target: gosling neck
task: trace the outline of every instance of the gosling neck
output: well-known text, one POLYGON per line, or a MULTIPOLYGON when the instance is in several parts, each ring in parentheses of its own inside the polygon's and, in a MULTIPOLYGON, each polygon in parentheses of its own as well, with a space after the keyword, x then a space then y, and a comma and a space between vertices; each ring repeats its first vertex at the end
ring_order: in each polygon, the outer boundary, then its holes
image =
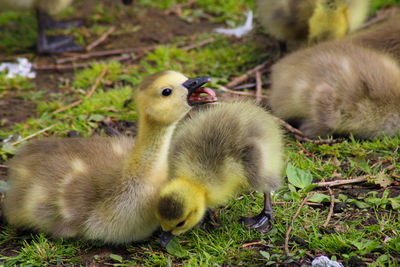
POLYGON ((165 125, 149 119, 142 115, 138 119, 138 132, 135 144, 135 148, 130 157, 129 164, 132 170, 134 169, 138 170, 139 167, 148 168, 156 167, 160 164, 166 166, 167 162, 167 158, 169 146, 176 123, 165 125))

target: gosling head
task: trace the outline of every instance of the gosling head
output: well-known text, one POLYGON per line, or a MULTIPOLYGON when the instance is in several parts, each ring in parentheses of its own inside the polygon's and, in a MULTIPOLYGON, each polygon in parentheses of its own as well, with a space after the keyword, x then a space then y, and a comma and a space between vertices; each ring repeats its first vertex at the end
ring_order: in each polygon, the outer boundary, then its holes
POLYGON ((182 179, 175 179, 166 185, 161 191, 158 200, 156 210, 156 217, 160 224, 164 232, 161 239, 161 243, 165 246, 173 236, 175 236, 185 232, 197 225, 202 219, 206 210, 206 197, 205 190, 200 186, 194 184, 182 179), (165 237, 166 234, 171 237, 165 237))
POLYGON ((210 77, 202 77, 191 79, 189 79, 179 72, 171 71, 161 71, 145 78, 139 87, 136 93, 136 101, 139 109, 142 113, 141 116, 144 116, 147 120, 161 124, 169 125, 175 122, 182 118, 190 109, 189 100, 189 96, 197 90, 201 88, 202 85, 210 81, 210 77))

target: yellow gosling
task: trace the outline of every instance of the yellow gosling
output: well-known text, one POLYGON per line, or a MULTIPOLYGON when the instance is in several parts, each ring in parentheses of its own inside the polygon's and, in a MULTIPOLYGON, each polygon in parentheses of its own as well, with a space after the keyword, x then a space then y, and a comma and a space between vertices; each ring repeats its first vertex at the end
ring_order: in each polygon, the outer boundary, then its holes
MULTIPOLYGON (((206 209, 220 206, 231 200, 240 193, 260 190, 266 194, 264 210, 257 217, 245 219, 245 224, 260 231, 267 231, 271 230, 272 211, 269 192, 279 187, 281 180, 281 171, 283 163, 283 149, 281 131, 270 114, 261 108, 250 102, 234 102, 213 105, 196 113, 179 125, 172 141, 170 155, 170 181, 161 189, 156 210, 156 216, 164 231, 177 235, 187 231, 199 223, 205 214, 206 209)), ((166 238, 163 243, 167 243, 170 236, 161 238, 166 238)))
POLYGON ((167 179, 168 165, 167 157, 170 141, 175 125, 190 109, 187 96, 210 79, 206 77, 189 79, 180 73, 172 71, 164 71, 145 78, 138 89, 135 98, 138 109, 138 134, 136 139, 128 137, 57 138, 39 139, 26 144, 10 162, 9 182, 10 188, 6 195, 3 208, 6 219, 12 226, 44 232, 57 237, 76 237, 116 244, 127 243, 147 238, 159 225, 155 217, 156 199, 159 189, 167 179))

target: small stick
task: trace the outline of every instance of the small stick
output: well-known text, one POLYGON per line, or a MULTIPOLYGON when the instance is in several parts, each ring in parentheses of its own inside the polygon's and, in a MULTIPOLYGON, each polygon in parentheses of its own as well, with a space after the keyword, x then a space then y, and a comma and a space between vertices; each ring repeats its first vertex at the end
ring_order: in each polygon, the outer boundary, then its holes
POLYGON ((325 228, 327 227, 333 213, 333 212, 335 197, 330 187, 327 187, 328 190, 330 195, 330 201, 331 199, 330 205, 329 214, 328 212, 327 218, 324 224, 323 225, 324 229, 325 228))
POLYGON ((241 247, 244 248, 249 246, 256 245, 265 244, 265 241, 261 240, 259 241, 257 241, 243 244, 241 247))
POLYGON ((286 233, 285 238, 285 252, 288 257, 290 256, 289 253, 288 243, 289 241, 290 233, 293 227, 294 222, 299 213, 301 209, 307 201, 314 193, 313 192, 304 198, 304 199, 293 216, 290 224, 286 233))
POLYGON ((0 164, 0 168, 8 168, 8 165, 6 165, 0 164))
MULTIPOLYGON (((277 205, 293 204, 297 203, 295 202, 281 202, 277 201, 279 202, 272 202, 272 204, 277 205)), ((323 204, 319 203, 310 202, 306 202, 305 205, 314 206, 323 206, 323 204)))
MULTIPOLYGON (((104 68, 102 72, 95 82, 91 89, 87 94, 84 99, 87 99, 92 96, 92 95, 98 86, 101 80, 104 76, 106 74, 107 68, 104 68)), ((56 114, 61 112, 78 105, 82 103, 83 101, 84 100, 80 99, 66 106, 60 108, 52 113, 52 114, 56 114)))
POLYGON ((87 59, 93 57, 98 57, 115 55, 129 53, 147 51, 154 50, 157 46, 158 45, 154 45, 152 46, 142 47, 123 49, 110 50, 102 51, 98 51, 90 53, 82 54, 77 56, 58 59, 56 61, 57 64, 61 64, 66 62, 73 61, 81 59, 87 59))
POLYGON ((100 83, 102 79, 105 75, 107 71, 107 69, 108 68, 104 67, 102 72, 96 80, 95 83, 85 97, 85 99, 86 99, 90 98, 100 83))
POLYGON ((301 131, 293 127, 289 124, 283 120, 277 117, 275 117, 278 123, 279 123, 284 127, 291 133, 295 135, 304 136, 306 135, 301 131))
POLYGON ((363 175, 355 178, 343 180, 338 180, 327 182, 320 182, 315 185, 318 187, 329 187, 343 185, 348 184, 359 183, 367 181, 367 175, 363 175))
POLYGON ((284 127, 291 133, 293 134, 296 139, 296 140, 310 143, 319 145, 324 144, 332 144, 342 142, 344 141, 341 139, 335 139, 331 140, 327 139, 314 140, 307 137, 306 137, 304 133, 298 129, 295 128, 283 120, 277 117, 276 118, 277 122, 281 124, 284 127))
POLYGON ((266 66, 269 62, 270 61, 267 61, 263 63, 246 72, 246 73, 241 76, 238 77, 234 79, 225 86, 228 88, 232 88, 245 81, 252 75, 256 72, 260 70, 266 66))
POLYGON ((211 38, 200 42, 196 44, 189 45, 185 47, 182 47, 181 49, 186 51, 199 47, 203 46, 210 43, 214 42, 216 40, 213 38, 211 38))
POLYGON ((331 139, 326 139, 314 140, 304 136, 299 136, 296 134, 294 134, 294 137, 299 141, 308 142, 314 144, 320 145, 325 144, 333 144, 343 142, 343 140, 341 139, 335 139, 329 140, 331 139))
POLYGON ((299 142, 297 142, 297 143, 306 154, 313 157, 313 158, 318 159, 314 154, 309 151, 299 142))
POLYGON ((35 133, 30 135, 15 142, 10 145, 14 146, 21 143, 22 142, 23 142, 36 136, 54 127, 57 124, 53 124, 55 125, 52 125, 35 133))
MULTIPOLYGON (((248 92, 237 91, 231 90, 223 86, 221 86, 217 89, 220 89, 222 91, 233 94, 241 95, 245 96, 249 96, 254 97, 255 95, 254 93, 248 92)), ((268 97, 263 95, 259 96, 262 98, 268 99, 268 97)))
POLYGON ((250 84, 246 84, 234 87, 234 88, 231 89, 233 90, 239 90, 243 89, 252 88, 256 86, 256 83, 248 83, 250 84))
POLYGON ((86 47, 86 51, 88 51, 92 50, 92 49, 100 44, 105 41, 110 34, 115 31, 116 27, 115 25, 113 26, 99 38, 92 43, 86 47))
POLYGON ((261 100, 262 90, 262 86, 261 75, 260 71, 256 71, 255 73, 256 75, 256 91, 255 98, 256 96, 255 102, 256 104, 260 104, 261 100))
POLYGON ((391 176, 395 178, 400 179, 400 175, 392 173, 391 176))

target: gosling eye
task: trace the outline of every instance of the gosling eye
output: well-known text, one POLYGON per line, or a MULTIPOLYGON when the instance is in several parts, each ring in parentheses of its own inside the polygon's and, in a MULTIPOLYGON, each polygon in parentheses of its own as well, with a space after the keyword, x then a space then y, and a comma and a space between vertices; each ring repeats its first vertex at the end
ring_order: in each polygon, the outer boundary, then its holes
POLYGON ((163 88, 162 95, 164 96, 168 96, 172 94, 172 89, 168 88, 164 89, 163 88))
POLYGON ((184 225, 185 223, 185 221, 183 221, 179 222, 176 226, 176 227, 180 227, 184 225))

